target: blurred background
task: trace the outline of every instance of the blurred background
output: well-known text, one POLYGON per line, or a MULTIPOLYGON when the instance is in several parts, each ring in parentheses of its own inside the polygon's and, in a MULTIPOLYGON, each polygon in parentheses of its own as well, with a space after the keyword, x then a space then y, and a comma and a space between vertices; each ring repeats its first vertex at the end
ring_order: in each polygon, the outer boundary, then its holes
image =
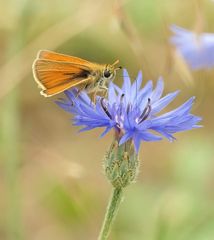
MULTIPOLYGON (((114 225, 110 239, 115 240, 191 240, 209 240, 214 239, 214 130, 213 104, 214 100, 214 68, 208 71, 202 70, 195 72, 190 71, 183 61, 174 55, 174 50, 169 44, 170 33, 169 29, 170 23, 193 30, 199 28, 206 32, 214 32, 214 3, 210 0, 191 0, 187 1, 173 0, 137 0, 133 1, 97 0, 9 0, 5 1, 1 0, 0 5, 1 12, 0 17, 0 197, 0 240, 48 240, 93 240, 97 237, 104 215, 111 188, 103 173, 102 164, 103 157, 112 140, 112 135, 108 134, 105 138, 99 139, 101 129, 78 134, 78 128, 71 125, 71 116, 63 111, 54 103, 55 97, 47 99, 41 96, 32 75, 31 67, 38 50, 47 49, 80 57, 100 63, 112 63, 117 59, 128 70, 133 81, 139 70, 143 71, 144 83, 149 79, 157 80, 161 74, 165 80, 165 93, 180 89, 181 93, 168 109, 178 106, 194 94, 198 98, 193 110, 194 114, 202 116, 204 128, 177 134, 177 141, 170 143, 166 140, 154 143, 143 143, 140 153, 141 169, 137 182, 126 188, 125 197, 114 225)), ((119 73, 115 82, 121 84, 123 75, 119 73)))

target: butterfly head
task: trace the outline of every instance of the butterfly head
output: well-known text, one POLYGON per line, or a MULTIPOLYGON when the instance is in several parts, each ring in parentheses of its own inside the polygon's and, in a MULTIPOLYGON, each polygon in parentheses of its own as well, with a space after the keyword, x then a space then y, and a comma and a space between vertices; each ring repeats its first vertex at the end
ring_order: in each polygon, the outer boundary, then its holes
POLYGON ((120 69, 122 69, 122 67, 121 66, 117 67, 114 65, 117 65, 119 62, 119 60, 115 61, 113 64, 109 64, 105 65, 105 68, 103 70, 102 77, 107 80, 112 80, 114 79, 116 75, 116 71, 120 69))

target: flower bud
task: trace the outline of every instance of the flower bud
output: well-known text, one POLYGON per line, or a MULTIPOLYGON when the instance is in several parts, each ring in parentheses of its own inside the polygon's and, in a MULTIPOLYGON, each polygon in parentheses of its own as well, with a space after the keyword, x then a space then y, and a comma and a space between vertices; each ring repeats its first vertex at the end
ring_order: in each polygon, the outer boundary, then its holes
POLYGON ((135 152, 133 144, 131 141, 129 141, 121 145, 119 145, 117 140, 114 140, 114 141, 111 145, 109 150, 108 150, 104 159, 104 165, 105 173, 107 177, 111 183, 115 188, 123 188, 135 181, 136 177, 138 174, 139 163, 138 154, 135 152))

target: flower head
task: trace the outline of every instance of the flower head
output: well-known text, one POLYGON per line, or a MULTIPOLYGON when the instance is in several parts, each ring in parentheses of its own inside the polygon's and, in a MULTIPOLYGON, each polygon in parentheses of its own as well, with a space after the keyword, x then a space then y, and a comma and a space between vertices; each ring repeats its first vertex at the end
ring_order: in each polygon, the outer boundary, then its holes
POLYGON ((196 70, 203 69, 208 69, 214 67, 214 34, 212 33, 204 33, 198 34, 194 32, 189 31, 183 28, 179 27, 175 25, 171 25, 171 30, 174 34, 175 35, 171 37, 170 41, 176 48, 185 60, 191 69, 196 70))
POLYGON ((96 104, 94 105, 88 95, 84 91, 76 98, 77 89, 65 91, 66 99, 57 102, 58 105, 65 110, 73 114, 73 124, 77 126, 83 126, 82 131, 89 130, 100 127, 105 127, 105 129, 101 136, 103 136, 113 128, 118 133, 119 139, 119 144, 123 144, 129 140, 133 141, 136 152, 138 152, 141 141, 157 141, 165 137, 171 141, 175 139, 173 135, 175 133, 200 127, 197 123, 202 119, 190 113, 194 99, 194 97, 191 98, 179 107, 169 112, 162 114, 158 114, 178 95, 179 91, 167 94, 166 96, 162 97, 164 86, 162 78, 160 78, 154 89, 152 81, 148 81, 145 86, 141 89, 142 79, 142 75, 140 71, 136 80, 132 85, 126 69, 124 72, 124 82, 122 88, 111 82, 109 86, 108 98, 106 99, 97 95, 96 104))

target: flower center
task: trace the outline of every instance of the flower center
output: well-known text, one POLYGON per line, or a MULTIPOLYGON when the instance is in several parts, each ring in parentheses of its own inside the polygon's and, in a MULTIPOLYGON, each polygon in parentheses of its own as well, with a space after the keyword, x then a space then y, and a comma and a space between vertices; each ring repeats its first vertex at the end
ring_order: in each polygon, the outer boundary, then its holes
MULTIPOLYGON (((105 102, 104 103, 105 99, 101 97, 100 102, 101 106, 106 115, 112 120, 114 119, 115 122, 118 129, 123 129, 124 123, 124 109, 126 112, 127 116, 132 110, 132 104, 130 103, 127 105, 126 110, 124 107, 123 99, 124 99, 125 94, 122 94, 120 98, 120 103, 117 107, 117 112, 113 117, 109 111, 107 106, 105 102)), ((137 116, 135 120, 137 124, 141 124, 142 122, 146 120, 151 112, 151 99, 149 98, 146 106, 143 111, 138 118, 137 116)))

